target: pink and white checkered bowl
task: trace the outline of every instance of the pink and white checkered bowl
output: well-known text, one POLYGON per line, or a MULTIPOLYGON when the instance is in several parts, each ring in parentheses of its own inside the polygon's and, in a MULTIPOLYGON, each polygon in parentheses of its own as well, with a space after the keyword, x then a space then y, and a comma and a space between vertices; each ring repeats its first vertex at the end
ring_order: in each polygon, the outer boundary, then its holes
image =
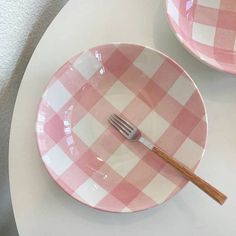
POLYGON ((236 4, 235 0, 166 0, 167 13, 170 24, 180 42, 192 53, 199 59, 211 66, 220 70, 231 73, 236 74, 236 4))
POLYGON ((37 140, 42 160, 53 179, 70 195, 81 202, 92 207, 102 210, 116 212, 131 212, 143 210, 160 204, 169 199, 182 189, 187 182, 179 173, 140 144, 126 140, 114 128, 110 126, 107 120, 111 113, 120 113, 140 128, 143 133, 154 143, 168 153, 194 170, 202 157, 206 141, 207 125, 204 105, 198 90, 193 82, 185 72, 173 61, 159 52, 143 46, 128 44, 110 44, 93 48, 72 58, 55 73, 43 95, 39 107, 36 125, 37 140))

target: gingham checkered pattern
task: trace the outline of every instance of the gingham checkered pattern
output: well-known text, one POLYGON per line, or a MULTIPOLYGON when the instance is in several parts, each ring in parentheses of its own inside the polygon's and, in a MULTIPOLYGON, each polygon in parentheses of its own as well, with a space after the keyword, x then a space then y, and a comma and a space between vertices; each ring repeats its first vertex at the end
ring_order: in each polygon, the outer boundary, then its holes
POLYGON ((122 114, 140 128, 143 133, 158 146, 193 169, 196 167, 202 155, 205 143, 207 127, 203 103, 197 89, 189 77, 174 62, 157 52, 141 46, 126 44, 112 44, 95 48, 73 58, 56 73, 50 82, 42 98, 38 112, 37 125, 37 136, 39 148, 42 158, 48 170, 57 183, 68 193, 76 199, 90 206, 104 210, 118 212, 129 212, 142 210, 160 204, 170 198, 182 188, 187 181, 173 169, 139 143, 127 141, 112 127, 108 123, 107 119, 113 112, 122 114))
POLYGON ((199 58, 210 65, 224 71, 236 74, 236 4, 235 0, 195 0, 191 1, 185 0, 166 0, 168 18, 169 16, 170 23, 176 34, 178 39, 193 53, 199 58))

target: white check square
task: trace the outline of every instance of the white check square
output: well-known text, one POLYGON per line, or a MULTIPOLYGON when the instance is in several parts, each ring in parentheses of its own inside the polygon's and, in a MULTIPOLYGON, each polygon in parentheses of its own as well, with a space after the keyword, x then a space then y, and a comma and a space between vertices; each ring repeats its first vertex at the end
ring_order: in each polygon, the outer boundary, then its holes
POLYGON ((99 137, 105 130, 105 128, 98 120, 88 113, 88 114, 83 117, 73 128, 73 132, 88 146, 91 146, 99 137))
POLYGON ((194 22, 193 24, 192 31, 192 36, 193 40, 194 40, 202 44, 213 47, 214 46, 214 42, 216 31, 216 27, 202 24, 194 22))
POLYGON ((162 202, 165 201, 167 196, 168 196, 175 190, 176 186, 175 184, 163 176, 159 174, 143 189, 143 192, 152 199, 158 204, 164 203, 162 202))
POLYGON ((141 123, 139 126, 139 128, 151 141, 156 142, 164 133, 169 126, 169 123, 165 120, 159 115, 154 111, 152 111, 141 123))
POLYGON ((55 174, 59 176, 69 168, 73 163, 73 162, 61 149, 58 145, 56 145, 48 151, 42 158, 45 163, 48 167, 52 169, 55 174))
POLYGON ((167 11, 169 15, 170 15, 177 25, 179 25, 179 12, 175 5, 174 6, 173 0, 168 0, 167 3, 167 11))
POLYGON ((203 148, 196 143, 191 140, 192 139, 187 138, 177 151, 174 156, 177 160, 181 162, 190 168, 193 168, 199 161, 201 157, 203 152, 203 148))
POLYGON ((55 112, 57 112, 68 102, 72 95, 68 92, 66 88, 57 80, 56 82, 52 84, 52 86, 47 89, 43 96, 43 98, 50 106, 55 112))
POLYGON ((131 212, 131 211, 128 207, 124 207, 126 208, 123 208, 121 212, 131 212))
POLYGON ((145 74, 150 78, 153 77, 153 76, 164 61, 165 60, 164 57, 153 51, 149 49, 144 49, 142 53, 137 57, 133 64, 138 68, 145 74))
POLYGON ((236 52, 236 41, 235 39, 234 48, 234 52, 236 52))
POLYGON ((180 104, 185 105, 185 104, 189 99, 195 91, 196 89, 192 82, 185 76, 183 75, 179 77, 169 90, 168 93, 171 96, 180 103, 180 104))
POLYGON ((113 170, 114 170, 120 175, 123 177, 125 177, 136 165, 139 161, 139 158, 129 149, 123 144, 112 154, 112 156, 108 159, 107 164, 109 164, 113 170))
POLYGON ((199 5, 212 8, 218 9, 220 8, 221 0, 198 0, 197 3, 199 5))
POLYGON ((100 201, 108 194, 106 190, 104 189, 94 181, 90 178, 85 182, 75 191, 77 195, 83 199, 86 203, 92 206, 94 206, 100 201))
POLYGON ((89 80, 96 72, 102 68, 102 65, 98 58, 92 54, 92 53, 88 51, 79 56, 75 62, 73 64, 74 68, 78 71, 79 71, 86 80, 89 80))
POLYGON ((110 103, 117 109, 120 111, 122 111, 125 107, 129 105, 129 104, 135 96, 135 94, 127 88, 124 84, 119 81, 116 81, 114 84, 107 92, 104 96, 105 99, 110 103))

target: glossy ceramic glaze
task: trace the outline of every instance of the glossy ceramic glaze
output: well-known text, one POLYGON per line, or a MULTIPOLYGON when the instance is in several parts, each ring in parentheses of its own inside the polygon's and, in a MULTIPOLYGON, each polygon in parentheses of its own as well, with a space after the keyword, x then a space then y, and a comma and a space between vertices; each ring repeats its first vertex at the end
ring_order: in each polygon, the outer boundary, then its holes
POLYGON ((198 90, 193 82, 183 70, 173 61, 157 51, 142 46, 129 44, 111 44, 93 48, 74 57, 55 73, 44 93, 39 108, 36 126, 38 144, 42 159, 52 177, 65 191, 76 199, 90 206, 103 210, 117 212, 130 212, 142 210, 161 204, 177 193, 187 182, 181 175, 140 144, 126 140, 108 123, 107 119, 111 113, 120 113, 140 128, 140 129, 151 141, 171 155, 191 168, 196 167, 203 153, 206 139, 207 127, 204 105, 198 90))
POLYGON ((167 12, 170 23, 179 40, 195 55, 204 62, 218 69, 228 72, 236 74, 236 0, 166 0, 167 12))

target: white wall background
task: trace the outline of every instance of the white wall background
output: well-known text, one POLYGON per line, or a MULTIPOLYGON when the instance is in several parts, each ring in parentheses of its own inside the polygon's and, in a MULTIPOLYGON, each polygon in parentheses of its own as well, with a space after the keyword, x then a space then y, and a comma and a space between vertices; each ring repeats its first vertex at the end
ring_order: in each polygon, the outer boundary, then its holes
POLYGON ((58 12, 68 0, 0 0, 0 236, 6 236, 17 235, 14 219, 11 206, 9 190, 8 171, 8 144, 11 118, 15 100, 18 88, 28 62, 33 51, 45 30, 58 12))

